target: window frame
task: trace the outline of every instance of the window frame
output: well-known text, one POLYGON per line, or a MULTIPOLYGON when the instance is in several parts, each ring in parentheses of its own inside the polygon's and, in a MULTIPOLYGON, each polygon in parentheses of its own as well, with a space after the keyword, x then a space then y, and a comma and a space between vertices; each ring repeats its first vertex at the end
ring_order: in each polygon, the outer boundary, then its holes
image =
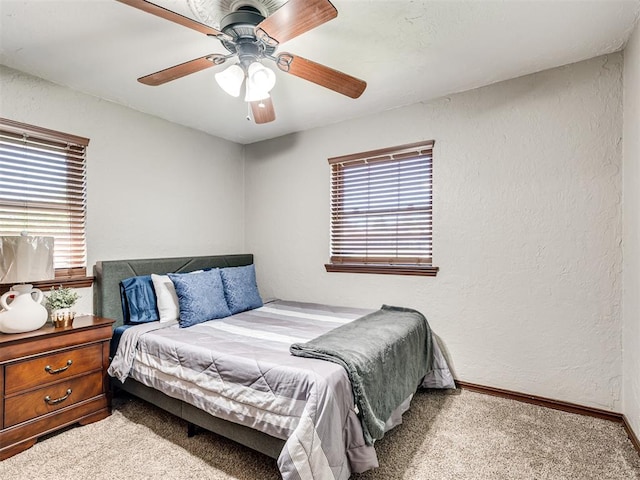
MULTIPOLYGON (((424 159, 425 167, 432 170, 428 174, 429 184, 424 192, 433 192, 433 176, 432 178, 434 140, 429 140, 342 156, 329 158, 328 162, 331 167, 331 218, 330 223, 331 247, 330 261, 324 265, 327 272, 361 273, 424 276, 436 276, 440 268, 434 266, 432 257, 418 255, 411 261, 403 262, 401 257, 376 258, 372 257, 361 257, 356 260, 349 260, 349 256, 345 255, 335 254, 333 250, 336 244, 342 246, 341 241, 348 245, 348 241, 338 240, 335 232, 344 226, 344 220, 338 219, 345 216, 336 214, 341 211, 342 192, 344 188, 344 166, 352 167, 370 164, 394 163, 394 161, 407 163, 413 160, 424 159)), ((433 240, 432 219, 433 206, 431 198, 428 202, 429 207, 424 207, 424 215, 428 219, 422 227, 428 232, 426 241, 432 245, 433 240)), ((389 187, 388 183, 377 188, 389 187)), ((403 214, 399 206, 397 212, 403 214)), ((370 192, 369 184, 366 192, 370 192)))
MULTIPOLYGON (((11 135, 21 135, 26 138, 30 137, 42 142, 66 143, 77 150, 82 150, 82 157, 81 161, 82 167, 83 190, 86 190, 86 149, 90 139, 82 137, 44 128, 23 123, 0 117, 0 130, 11 135)), ((84 266, 72 268, 55 268, 55 278, 51 280, 32 282, 34 286, 41 289, 57 286, 73 287, 74 288, 89 287, 93 286, 93 276, 87 276, 86 239, 86 228, 84 224, 86 220, 86 196, 83 196, 82 209, 83 231, 82 235, 84 243, 84 266)), ((8 291, 12 284, 0 284, 0 294, 8 291)))

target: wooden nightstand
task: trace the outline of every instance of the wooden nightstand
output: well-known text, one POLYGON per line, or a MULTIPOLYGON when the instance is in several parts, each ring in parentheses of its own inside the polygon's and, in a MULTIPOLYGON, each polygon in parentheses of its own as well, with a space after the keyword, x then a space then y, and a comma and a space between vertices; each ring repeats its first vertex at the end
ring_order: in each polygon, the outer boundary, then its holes
POLYGON ((72 327, 54 328, 49 322, 39 330, 17 334, 0 334, 0 461, 33 446, 40 436, 75 423, 86 424, 102 419, 110 415, 110 403, 107 371, 109 360, 109 344, 112 334, 113 320, 92 316, 80 316, 75 318, 72 327))

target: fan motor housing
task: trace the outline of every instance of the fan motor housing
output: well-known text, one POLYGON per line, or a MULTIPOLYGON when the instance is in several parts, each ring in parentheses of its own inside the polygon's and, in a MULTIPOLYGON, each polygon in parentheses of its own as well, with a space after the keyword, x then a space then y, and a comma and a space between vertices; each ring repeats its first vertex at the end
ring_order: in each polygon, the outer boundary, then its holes
POLYGON ((248 6, 242 6, 237 10, 226 15, 221 21, 221 26, 220 30, 233 40, 228 40, 220 39, 223 46, 230 52, 239 55, 240 60, 261 57, 265 55, 270 55, 275 51, 275 47, 269 46, 257 39, 255 33, 255 27, 266 18, 255 8, 247 5, 248 6))
POLYGON ((252 29, 266 18, 262 16, 259 11, 251 7, 240 7, 242 8, 225 16, 221 21, 221 31, 225 33, 234 36, 229 30, 235 31, 235 28, 239 26, 251 26, 252 29))

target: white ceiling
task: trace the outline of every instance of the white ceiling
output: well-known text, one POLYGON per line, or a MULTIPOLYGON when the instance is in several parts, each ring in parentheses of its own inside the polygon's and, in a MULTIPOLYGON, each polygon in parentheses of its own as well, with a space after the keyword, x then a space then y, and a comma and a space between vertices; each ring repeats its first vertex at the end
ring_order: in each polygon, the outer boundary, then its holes
MULTIPOLYGON (((357 101, 276 70, 277 82, 272 94, 277 120, 260 126, 246 120, 247 104, 224 93, 215 83, 214 74, 225 67, 211 68, 157 87, 141 85, 136 78, 211 53, 227 53, 217 40, 113 0, 51 0, 29 1, 0 0, 0 63, 35 76, 242 144, 244 144, 391 109, 620 50, 632 31, 640 11, 640 0, 435 1, 373 0, 333 0, 339 17, 280 46, 277 52, 288 51, 368 81, 368 87, 357 101)), ((155 0, 159 4, 193 17, 184 0, 155 0)))

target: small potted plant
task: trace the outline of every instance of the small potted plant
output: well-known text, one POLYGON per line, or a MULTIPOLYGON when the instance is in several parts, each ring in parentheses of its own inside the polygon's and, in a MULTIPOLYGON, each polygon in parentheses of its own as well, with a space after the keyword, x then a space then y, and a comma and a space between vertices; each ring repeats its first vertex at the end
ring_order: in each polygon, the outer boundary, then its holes
POLYGON ((46 298, 45 304, 50 313, 51 319, 55 327, 71 326, 76 313, 70 310, 75 304, 79 298, 79 295, 74 291, 69 288, 60 286, 57 290, 53 287, 46 298))

